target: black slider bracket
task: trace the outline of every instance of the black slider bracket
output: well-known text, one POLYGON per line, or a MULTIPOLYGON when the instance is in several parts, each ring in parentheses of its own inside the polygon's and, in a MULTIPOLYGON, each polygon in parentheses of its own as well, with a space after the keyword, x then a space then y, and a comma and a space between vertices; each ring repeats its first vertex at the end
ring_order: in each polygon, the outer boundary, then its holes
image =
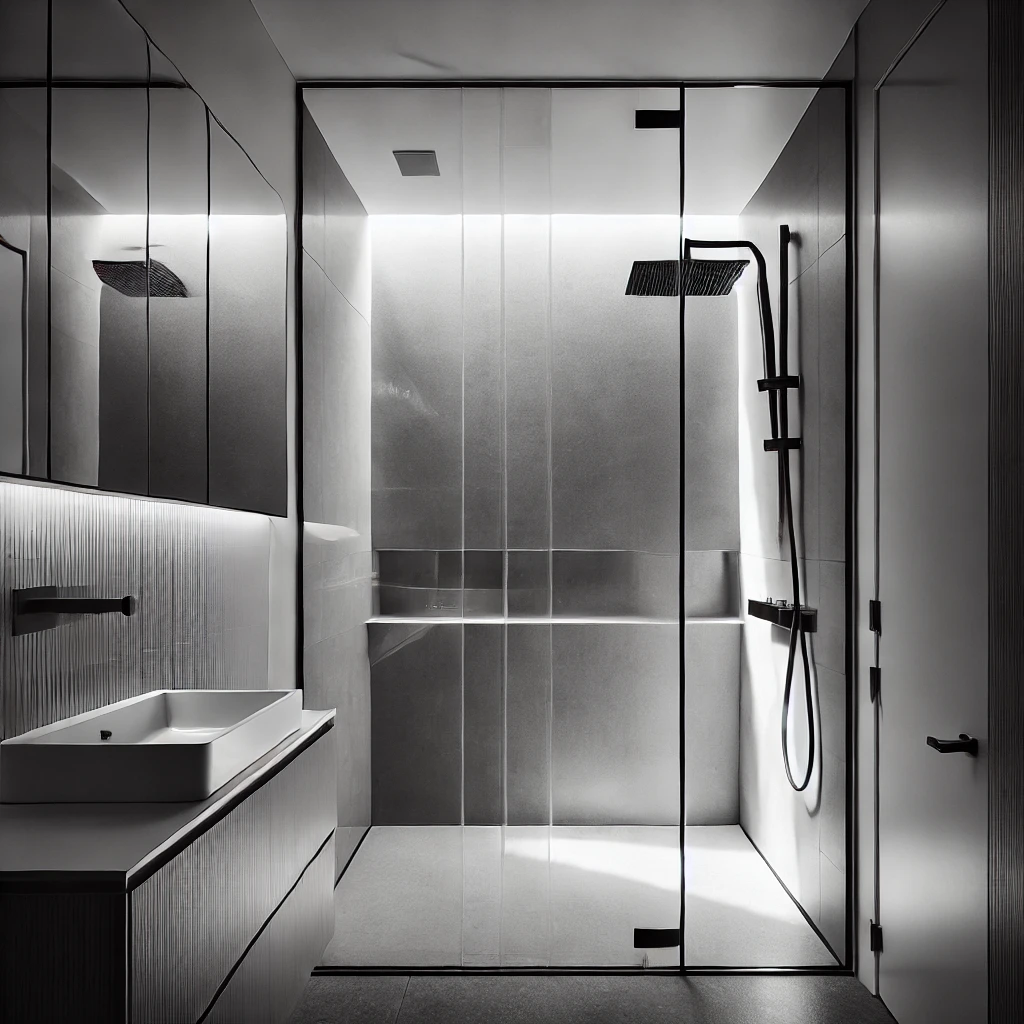
POLYGON ((768 377, 757 380, 758 392, 765 392, 778 391, 790 389, 799 389, 800 385, 800 380, 799 376, 788 375, 782 376, 768 377))
POLYGON ((763 443, 765 452, 777 452, 781 450, 792 450, 801 448, 801 438, 772 438, 770 439, 765 439, 763 443))
POLYGON ((118 598, 93 598, 81 596, 60 596, 58 587, 53 586, 13 590, 12 635, 20 635, 51 629, 70 621, 70 617, 75 617, 85 614, 119 613, 126 617, 134 614, 137 604, 135 597, 130 595, 118 598))

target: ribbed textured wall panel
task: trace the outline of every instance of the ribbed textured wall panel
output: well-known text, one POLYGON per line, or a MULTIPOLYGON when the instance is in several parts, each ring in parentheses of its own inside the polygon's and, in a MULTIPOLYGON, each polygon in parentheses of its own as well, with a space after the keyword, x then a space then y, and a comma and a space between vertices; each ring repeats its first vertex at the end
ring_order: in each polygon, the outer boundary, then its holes
POLYGON ((1018 0, 989 0, 989 33, 990 203, 989 207, 990 367, 989 440, 990 445, 989 506, 989 732, 989 1018, 992 1024, 1008 1024, 1024 1019, 1024 774, 1024 697, 1020 683, 1024 675, 1024 635, 1019 626, 1024 613, 1021 582, 1024 577, 1024 537, 1019 526, 1024 515, 1024 354, 1024 294, 1021 289, 1024 271, 1024 9, 1018 0))
POLYGON ((0 897, 0 1018, 6 1022, 55 1021, 77 1021, 104 1024, 125 1020, 126 998, 125 972, 126 956, 125 898, 124 894, 55 892, 51 893, 2 893, 0 897))
POLYGON ((263 786, 132 892, 132 1019, 136 1022, 176 1024, 195 1020, 207 1009, 222 981, 336 825, 335 747, 330 734, 319 739, 263 786))
POLYGON ((335 926, 333 896, 335 854, 333 837, 330 838, 249 951, 206 1017, 206 1021, 218 1024, 276 1024, 288 1020, 309 981, 309 977, 333 934, 335 926))
POLYGON ((88 596, 138 596, 138 613, 129 619, 119 615, 86 616, 56 629, 14 637, 7 628, 0 632, 0 705, 4 738, 158 687, 266 688, 269 620, 269 521, 260 515, 4 482, 0 484, 0 543, 4 557, 0 573, 0 616, 9 624, 13 589, 45 585, 80 588, 88 596))

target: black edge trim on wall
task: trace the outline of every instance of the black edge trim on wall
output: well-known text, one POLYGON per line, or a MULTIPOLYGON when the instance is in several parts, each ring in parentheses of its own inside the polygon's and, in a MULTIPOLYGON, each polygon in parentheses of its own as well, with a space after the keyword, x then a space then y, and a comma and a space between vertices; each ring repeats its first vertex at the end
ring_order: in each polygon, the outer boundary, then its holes
POLYGON ((297 545, 296 564, 295 685, 299 690, 304 690, 305 640, 304 617, 304 550, 305 530, 304 507, 304 457, 303 346, 304 342, 303 295, 303 277, 304 255, 303 247, 304 167, 303 155, 304 139, 304 103, 302 87, 296 84, 296 168, 295 249, 295 407, 294 424, 295 442, 294 449, 297 545))
POLYGON ((1024 9, 1018 0, 988 0, 989 199, 989 489, 988 588, 989 614, 988 971, 989 1020, 994 1024, 1018 1022, 1024 1012, 1024 850, 1024 751, 1019 740, 1024 733, 1024 699, 1019 682, 1024 671, 1024 637, 1018 625, 1024 612, 1024 553, 1019 526, 1024 510, 1024 354, 1021 343, 1024 330, 1024 194, 1024 9))
MULTIPOLYGON (((685 770, 686 750, 686 716, 685 639, 687 631, 685 623, 685 568, 686 472, 681 472, 680 478, 679 551, 678 607, 682 621, 679 630, 678 740, 679 744, 679 847, 680 863, 679 928, 679 972, 686 971, 686 886, 685 882, 686 860, 686 774, 685 770)), ((686 168, 685 126, 686 122, 686 85, 679 85, 678 143, 678 167, 679 183, 678 206, 679 225, 678 236, 678 267, 683 268, 684 250, 684 227, 686 168)), ((686 287, 678 287, 679 382, 679 428, 681 433, 685 423, 685 327, 686 287)), ((682 434, 680 439, 683 450, 682 434)))
MULTIPOLYGON (((857 597, 857 532, 856 513, 857 491, 857 411, 856 236, 855 195, 856 181, 855 82, 846 80, 844 101, 845 175, 845 357, 845 471, 844 475, 845 545, 846 568, 845 573, 845 725, 845 847, 846 857, 845 898, 846 912, 843 965, 856 971, 856 929, 855 872, 857 830, 854 810, 857 798, 856 753, 858 739, 856 694, 857 648, 855 633, 855 612, 857 597)), ((856 25, 852 32, 854 56, 856 61, 856 25)))
POLYGON ((235 974, 244 961, 251 950, 300 883, 313 863, 319 858, 334 835, 333 829, 324 839, 313 856, 306 864, 288 890, 256 932, 247 944, 214 993, 209 1003, 197 1020, 196 1024, 202 1024, 207 1018, 235 974))
MULTIPOLYGON (((51 475, 51 432, 52 428, 51 401, 52 382, 51 377, 52 326, 52 297, 51 276, 52 254, 52 97, 53 71, 52 57, 53 49, 53 1, 48 0, 47 27, 46 112, 46 279, 46 378, 47 382, 46 401, 46 432, 45 471, 47 481, 51 475)), ((26 427, 29 427, 29 416, 25 415, 26 427)), ((30 445, 32 435, 29 429, 30 445)), ((30 448, 30 466, 32 461, 30 448)))

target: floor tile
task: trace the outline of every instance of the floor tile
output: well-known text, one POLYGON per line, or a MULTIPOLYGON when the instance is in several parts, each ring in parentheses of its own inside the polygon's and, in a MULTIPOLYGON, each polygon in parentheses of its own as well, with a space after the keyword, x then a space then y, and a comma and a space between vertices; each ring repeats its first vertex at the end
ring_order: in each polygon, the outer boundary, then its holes
POLYGON ((462 951, 463 863, 462 830, 459 826, 373 826, 335 891, 336 932, 323 957, 323 964, 334 966, 387 965, 410 966, 460 966, 462 951))
POLYGON ((882 1004, 853 977, 690 976, 640 975, 625 976, 517 976, 314 977, 289 1024, 419 1024, 454 1021, 464 1024, 601 1024, 605 1022, 671 1024, 893 1024, 893 1019, 882 1004))
POLYGON ((835 961, 738 825, 686 828, 686 961, 689 966, 781 967, 792 966, 836 966, 835 961))
MULTIPOLYGON (((645 953, 633 947, 633 928, 670 928, 678 925, 680 867, 677 828, 654 826, 374 826, 336 890, 336 933, 322 960, 328 966, 640 967, 645 953)), ((834 966, 835 961, 738 825, 687 827, 687 961, 694 966, 834 966)), ((679 948, 648 951, 648 967, 677 966, 679 948)))
POLYGON ((300 1003, 287 1024, 395 1024, 409 978, 404 976, 377 977, 315 977, 311 978, 300 1003))
POLYGON ((691 1018, 682 1018, 695 1024, 894 1024, 893 1019, 881 1002, 853 977, 823 976, 749 976, 743 977, 704 976, 687 979, 692 998, 691 1018))
POLYGON ((491 1024, 496 1021, 514 1024, 637 1024, 680 1024, 694 1019, 690 1011, 693 1001, 685 981, 679 977, 532 976, 528 977, 493 976, 489 977, 412 977, 399 1017, 399 1024, 431 1024, 454 1021, 464 1024, 491 1024))

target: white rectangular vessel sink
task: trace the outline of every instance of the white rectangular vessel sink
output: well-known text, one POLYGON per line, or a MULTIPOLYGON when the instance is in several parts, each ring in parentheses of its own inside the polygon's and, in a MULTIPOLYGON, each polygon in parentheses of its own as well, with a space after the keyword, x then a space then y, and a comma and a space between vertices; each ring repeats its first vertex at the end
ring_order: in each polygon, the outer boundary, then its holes
POLYGON ((39 728, 0 743, 0 803, 64 802, 152 802, 204 800, 300 727, 302 708, 301 690, 158 690, 39 728))

